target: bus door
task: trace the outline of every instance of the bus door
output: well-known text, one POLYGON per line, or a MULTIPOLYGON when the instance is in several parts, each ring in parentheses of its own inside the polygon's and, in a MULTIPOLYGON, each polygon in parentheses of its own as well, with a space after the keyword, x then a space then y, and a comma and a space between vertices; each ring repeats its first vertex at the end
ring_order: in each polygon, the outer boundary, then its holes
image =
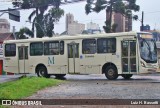
POLYGON ((29 73, 28 69, 29 71, 29 67, 28 54, 28 46, 18 46, 18 66, 19 70, 18 68, 20 74, 21 73, 29 73))
POLYGON ((136 41, 134 40, 124 40, 124 42, 123 40, 121 44, 122 48, 122 57, 121 55, 122 59, 122 70, 123 74, 133 74, 137 72, 137 67, 136 62, 137 64, 136 59, 136 41))
POLYGON ((79 57, 79 44, 78 43, 72 42, 73 43, 69 43, 68 46, 68 72, 71 73, 79 73, 80 72, 80 68, 79 67, 80 63, 78 62, 80 62, 79 57))

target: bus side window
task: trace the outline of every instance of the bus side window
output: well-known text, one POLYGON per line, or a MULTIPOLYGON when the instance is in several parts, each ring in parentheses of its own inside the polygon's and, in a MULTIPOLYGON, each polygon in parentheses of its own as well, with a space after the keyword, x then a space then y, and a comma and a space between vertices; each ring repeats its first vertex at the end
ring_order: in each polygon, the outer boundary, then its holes
POLYGON ((41 42, 33 42, 35 43, 31 43, 30 46, 30 55, 32 56, 43 55, 43 43, 41 42))
POLYGON ((86 39, 82 40, 82 53, 85 54, 95 54, 96 52, 96 40, 94 39, 86 39))
POLYGON ((116 51, 116 39, 114 38, 100 38, 98 39, 97 40, 97 53, 115 53, 116 51))
POLYGON ((45 42, 44 45, 44 49, 45 47, 44 51, 44 55, 59 55, 59 41, 51 41, 49 42, 45 42))
POLYGON ((5 47, 5 56, 7 57, 16 56, 16 45, 14 44, 6 44, 5 47))

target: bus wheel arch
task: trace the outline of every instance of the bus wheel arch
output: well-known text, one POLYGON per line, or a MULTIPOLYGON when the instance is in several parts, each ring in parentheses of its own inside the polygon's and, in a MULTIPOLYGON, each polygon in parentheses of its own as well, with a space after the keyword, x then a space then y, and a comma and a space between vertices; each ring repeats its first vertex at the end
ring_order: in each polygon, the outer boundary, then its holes
POLYGON ((113 80, 114 80, 118 78, 118 70, 115 64, 114 64, 110 62, 105 64, 104 64, 102 68, 102 74, 106 74, 104 75, 108 78, 106 79, 113 80))
POLYGON ((35 73, 36 73, 38 77, 42 77, 49 78, 50 76, 48 73, 46 66, 43 64, 38 64, 35 69, 35 73))

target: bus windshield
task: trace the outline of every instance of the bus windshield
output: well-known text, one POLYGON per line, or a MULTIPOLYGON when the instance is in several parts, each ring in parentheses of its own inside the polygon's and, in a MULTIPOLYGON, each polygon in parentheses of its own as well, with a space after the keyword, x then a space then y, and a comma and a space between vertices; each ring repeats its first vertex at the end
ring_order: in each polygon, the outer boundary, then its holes
POLYGON ((142 59, 147 63, 157 63, 157 51, 156 44, 152 37, 154 37, 150 34, 140 34, 139 36, 139 40, 140 54, 142 59))

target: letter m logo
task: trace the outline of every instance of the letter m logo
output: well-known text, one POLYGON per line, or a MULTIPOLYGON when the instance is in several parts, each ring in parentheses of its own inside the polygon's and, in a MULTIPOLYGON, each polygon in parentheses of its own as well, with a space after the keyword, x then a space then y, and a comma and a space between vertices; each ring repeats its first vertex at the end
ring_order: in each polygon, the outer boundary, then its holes
POLYGON ((48 64, 54 64, 54 57, 48 57, 48 64))

